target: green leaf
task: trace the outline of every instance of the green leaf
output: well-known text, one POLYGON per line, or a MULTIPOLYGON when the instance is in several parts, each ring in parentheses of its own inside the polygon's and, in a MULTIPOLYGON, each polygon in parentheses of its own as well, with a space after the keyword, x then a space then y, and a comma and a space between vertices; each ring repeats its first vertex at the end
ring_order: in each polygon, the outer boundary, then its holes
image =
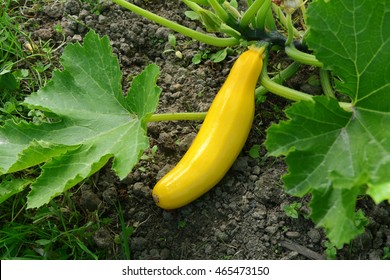
POLYGON ((314 102, 303 101, 293 104, 286 112, 288 120, 270 127, 267 133, 266 146, 271 156, 285 156, 288 167, 288 174, 283 177, 288 193, 301 197, 307 194, 312 194, 311 206, 312 210, 311 218, 320 226, 324 227, 331 242, 340 248, 362 232, 365 224, 360 222, 363 218, 355 211, 358 195, 369 194, 377 204, 390 198, 390 66, 390 37, 387 29, 390 24, 390 2, 384 0, 376 1, 329 1, 317 0, 310 4, 307 13, 307 23, 310 27, 306 42, 326 69, 332 70, 339 80, 337 85, 339 92, 349 97, 352 102, 352 112, 347 112, 340 108, 336 100, 325 97, 313 97, 314 102))
POLYGON ((226 48, 221 50, 220 50, 210 56, 210 60, 216 63, 223 61, 226 58, 227 54, 227 50, 226 48))
POLYGON ((201 63, 203 54, 204 53, 200 52, 196 54, 195 54, 192 59, 192 63, 194 64, 198 64, 201 63))
POLYGON ((192 11, 186 11, 185 14, 189 19, 194 20, 199 20, 200 18, 200 17, 196 12, 192 11))
POLYGON ((168 43, 172 46, 170 47, 176 48, 177 41, 175 35, 171 34, 168 34, 168 43))
POLYGON ((198 13, 200 16, 202 22, 205 27, 207 32, 218 32, 222 23, 222 21, 217 15, 210 11, 205 9, 201 9, 203 10, 198 11, 198 13))
POLYGON ((83 46, 77 44, 66 46, 61 61, 64 71, 54 71, 52 80, 42 89, 25 99, 25 104, 35 109, 40 109, 51 118, 48 122, 37 125, 32 123, 8 121, 0 130, 0 174, 15 172, 42 163, 42 173, 31 186, 31 191, 28 197, 28 208, 39 207, 100 169, 113 157, 112 167, 121 180, 130 172, 142 153, 148 146, 148 140, 142 120, 156 109, 160 91, 155 85, 159 70, 156 65, 150 65, 135 79, 127 97, 122 94, 121 73, 117 59, 113 54, 107 37, 100 38, 92 31, 86 35, 83 46))
POLYGON ((282 122, 269 128, 267 132, 267 138, 265 143, 270 155, 274 156, 287 155, 286 161, 289 166, 289 174, 283 178, 289 193, 300 197, 308 193, 313 187, 326 189, 331 184, 329 175, 329 168, 321 168, 325 164, 335 170, 341 171, 347 176, 353 176, 352 163, 350 158, 346 157, 344 162, 341 161, 339 155, 349 148, 348 138, 344 137, 345 133, 344 130, 351 118, 351 114, 342 110, 338 105, 336 100, 323 97, 315 97, 315 102, 298 102, 285 111, 286 115, 292 120, 282 122))
POLYGON ((7 199, 15 194, 16 194, 24 190, 31 182, 31 180, 27 179, 17 179, 10 177, 6 178, 0 178, 1 179, 0 186, 0 203, 4 202, 7 199))
POLYGON ((18 82, 12 73, 7 73, 0 75, 0 90, 4 90, 4 89, 12 91, 17 89, 19 86, 18 82))
POLYGON ((380 101, 387 96, 389 91, 390 68, 388 63, 390 43, 389 29, 390 23, 390 2, 386 0, 376 0, 356 1, 352 0, 340 1, 332 1, 318 0, 310 4, 307 14, 307 22, 310 31, 306 39, 309 46, 314 52, 317 58, 324 63, 324 68, 331 70, 341 79, 338 85, 339 90, 350 97, 354 103, 364 102, 366 108, 372 105, 376 111, 379 105, 386 112, 390 106, 380 101))
POLYGON ((327 237, 331 240, 334 245, 339 248, 344 244, 349 243, 351 239, 355 238, 360 234, 364 232, 364 227, 367 223, 360 223, 360 215, 365 216, 360 212, 355 212, 356 202, 359 192, 359 188, 346 189, 328 188, 325 190, 313 191, 313 198, 310 204, 312 209, 311 218, 317 225, 325 228, 327 233, 327 237))
POLYGON ((151 64, 146 67, 145 71, 139 75, 133 80, 132 85, 127 95, 127 102, 130 106, 129 109, 137 114, 139 118, 148 118, 151 114, 155 112, 158 104, 158 98, 155 97, 161 94, 161 89, 156 85, 157 77, 159 73, 159 68, 155 64, 151 64))
POLYGON ((259 145, 253 145, 250 149, 248 153, 250 157, 254 159, 258 159, 260 156, 260 152, 261 146, 259 145))

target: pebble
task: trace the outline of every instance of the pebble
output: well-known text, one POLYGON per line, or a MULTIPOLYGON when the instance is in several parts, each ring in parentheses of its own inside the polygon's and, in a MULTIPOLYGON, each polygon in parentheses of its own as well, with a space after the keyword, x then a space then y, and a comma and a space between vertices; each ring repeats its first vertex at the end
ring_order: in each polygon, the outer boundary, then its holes
POLYGON ((144 185, 142 182, 136 182, 133 186, 133 193, 138 196, 150 197, 151 191, 149 187, 144 185))
POLYGON ((285 233, 286 237, 294 239, 298 238, 302 235, 298 232, 294 231, 288 231, 285 233))
POLYGON ((218 229, 215 231, 215 235, 217 239, 223 241, 227 241, 229 237, 228 236, 227 234, 223 232, 218 229))
POLYGON ((113 240, 113 239, 110 233, 107 229, 103 228, 99 228, 95 233, 94 232, 93 239, 96 245, 100 248, 109 248, 112 246, 113 240))
POLYGON ((308 234, 309 238, 311 239, 313 243, 317 243, 320 242, 321 238, 321 235, 319 231, 315 229, 310 229, 307 234, 308 234))
POLYGON ((244 172, 248 170, 248 158, 246 157, 239 157, 235 162, 232 167, 233 172, 234 171, 237 171, 244 172))
POLYGON ((53 31, 50 29, 46 28, 43 28, 36 30, 34 33, 35 36, 40 38, 40 39, 45 41, 51 39, 53 35, 53 31))
POLYGON ((261 170, 260 166, 257 165, 253 167, 252 172, 252 173, 256 175, 260 175, 261 171, 261 170))
POLYGON ((93 192, 89 190, 85 190, 87 191, 82 192, 81 199, 81 205, 85 208, 90 211, 94 211, 98 209, 102 202, 99 198, 98 195, 93 192))
POLYGON ((254 211, 252 215, 252 217, 259 220, 265 218, 266 214, 267 214, 267 210, 265 206, 261 204, 260 204, 258 205, 257 205, 255 210, 254 211))
POLYGON ((160 170, 159 170, 156 176, 156 179, 159 180, 169 172, 174 166, 175 165, 167 164, 160 170))
POLYGON ((196 133, 192 132, 184 136, 181 140, 178 145, 180 150, 185 151, 187 151, 191 145, 193 141, 196 136, 196 133))
POLYGON ((52 5, 45 5, 44 8, 44 13, 48 16, 54 19, 60 18, 63 14, 63 6, 62 4, 57 2, 52 5))
POLYGON ((99 24, 106 24, 108 22, 108 18, 105 16, 100 14, 98 17, 98 20, 99 24))
POLYGON ((163 211, 162 214, 164 220, 167 221, 172 221, 174 217, 173 216, 173 212, 171 211, 163 211))
POLYGON ((64 9, 65 13, 69 14, 70 15, 78 15, 80 12, 80 5, 79 1, 75 0, 67 0, 69 1, 65 1, 65 4, 64 9))
POLYGON ((265 231, 270 234, 274 234, 278 229, 278 227, 274 226, 269 226, 265 228, 265 231))
POLYGON ((167 40, 168 36, 169 33, 171 32, 170 29, 164 27, 160 27, 156 29, 155 36, 160 39, 167 40))
POLYGON ((111 187, 107 189, 103 192, 103 200, 107 203, 111 205, 114 205, 116 203, 118 195, 117 190, 115 187, 111 187))
POLYGON ((171 254, 169 249, 165 248, 161 250, 160 254, 160 258, 166 260, 164 259, 169 259, 171 254))
POLYGON ((139 251, 145 248, 145 244, 147 244, 147 240, 145 238, 141 237, 132 237, 131 240, 131 247, 133 250, 137 250, 139 251))

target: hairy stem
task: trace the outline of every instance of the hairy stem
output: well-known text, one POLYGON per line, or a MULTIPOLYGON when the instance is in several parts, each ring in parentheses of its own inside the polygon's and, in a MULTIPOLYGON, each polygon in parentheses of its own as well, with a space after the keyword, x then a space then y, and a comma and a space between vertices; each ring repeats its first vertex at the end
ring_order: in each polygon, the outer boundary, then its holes
MULTIPOLYGON (((267 58, 265 58, 263 67, 262 71, 260 75, 260 83, 270 92, 274 94, 293 101, 312 101, 313 97, 312 95, 295 90, 279 84, 269 78, 267 71, 267 58)), ((346 111, 352 112, 353 108, 351 103, 343 102, 339 102, 339 106, 346 111)))
POLYGON ((224 47, 237 45, 240 41, 235 38, 221 38, 213 36, 196 31, 177 23, 155 14, 139 7, 124 0, 113 0, 111 1, 131 11, 157 23, 168 28, 203 43, 219 47, 224 47))
POLYGON ((292 20, 292 15, 293 14, 289 13, 287 15, 287 24, 288 36, 285 45, 287 46, 291 44, 293 40, 294 34, 294 28, 292 20))
MULTIPOLYGON (((292 77, 298 71, 300 67, 300 65, 298 62, 294 62, 273 77, 271 79, 274 83, 281 84, 285 81, 292 77)), ((266 94, 269 91, 263 86, 259 86, 255 91, 255 98, 257 99, 266 94)))
POLYGON ((271 2, 272 4, 271 0, 265 0, 262 5, 259 9, 256 15, 256 28, 258 28, 260 30, 264 30, 267 17, 269 10, 270 12, 271 2))
POLYGON ((314 55, 308 54, 304 52, 300 51, 292 44, 285 46, 285 51, 288 56, 294 60, 298 62, 303 64, 315 66, 319 67, 323 67, 323 66, 322 62, 318 61, 316 57, 314 55))
POLYGON ((330 82, 329 72, 326 70, 322 68, 320 68, 319 73, 321 85, 324 93, 327 96, 334 98, 335 96, 332 86, 330 82))
POLYGON ((290 100, 297 101, 304 100, 308 101, 312 100, 312 96, 306 93, 301 92, 294 89, 289 88, 279 84, 269 78, 267 71, 267 59, 264 59, 264 63, 261 74, 260 75, 260 82, 267 90, 268 91, 272 93, 290 100))
MULTIPOLYGON (((287 18, 286 17, 282 10, 279 6, 274 3, 272 3, 272 10, 274 11, 275 15, 275 16, 279 21, 280 24, 287 30, 288 30, 287 18)), ((294 35, 295 37, 299 37, 301 36, 299 31, 294 27, 293 28, 294 35)))
POLYGON ((185 0, 180 0, 185 4, 191 9, 196 12, 200 12, 198 11, 203 10, 203 8, 194 2, 185 0))
POLYGON ((219 3, 215 0, 209 0, 210 5, 211 5, 215 12, 222 21, 227 22, 229 19, 229 15, 219 3))
POLYGON ((154 114, 146 121, 149 122, 170 121, 187 120, 204 120, 207 114, 207 112, 184 112, 180 113, 170 113, 154 114))
POLYGON ((243 15, 240 24, 240 26, 243 28, 247 27, 251 21, 254 17, 257 12, 263 4, 264 2, 264 0, 255 0, 254 3, 251 4, 247 10, 243 15))

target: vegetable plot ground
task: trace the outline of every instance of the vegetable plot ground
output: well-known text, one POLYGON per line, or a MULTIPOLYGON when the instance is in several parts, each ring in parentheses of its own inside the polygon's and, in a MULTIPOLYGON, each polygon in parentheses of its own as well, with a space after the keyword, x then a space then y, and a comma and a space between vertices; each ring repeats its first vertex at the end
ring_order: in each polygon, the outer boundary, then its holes
MULTIPOLYGON (((125 179, 120 181, 111 170, 111 163, 78 186, 70 191, 68 195, 87 223, 94 224, 90 240, 80 240, 92 252, 110 259, 123 259, 129 251, 131 258, 138 259, 318 259, 334 257, 341 259, 381 259, 387 257, 390 244, 390 206, 386 202, 376 205, 369 199, 364 198, 358 201, 358 208, 366 214, 369 223, 364 233, 337 252, 329 244, 322 229, 317 227, 307 218, 309 196, 301 199, 291 197, 284 192, 281 176, 287 172, 283 160, 267 156, 263 146, 266 129, 273 123, 285 118, 282 110, 291 103, 273 96, 268 96, 264 103, 256 105, 255 119, 248 139, 240 155, 224 179, 208 193, 189 205, 174 211, 164 211, 156 206, 151 196, 151 191, 156 182, 178 162, 190 145, 201 125, 198 121, 157 122, 148 124, 149 148, 135 168, 125 179)), ((32 33, 35 40, 50 40, 52 44, 81 42, 90 27, 101 36, 107 35, 119 60, 123 74, 124 92, 132 80, 149 64, 155 63, 161 68, 157 83, 162 90, 157 112, 207 111, 211 102, 225 80, 237 54, 230 54, 221 62, 213 62, 217 49, 194 41, 140 17, 113 4, 102 2, 97 6, 75 0, 46 2, 42 11, 34 11, 33 5, 26 8, 26 12, 35 16, 24 28, 32 33), (194 57, 198 59, 194 65, 194 57)), ((132 1, 138 5, 191 28, 197 29, 197 24, 184 16, 185 6, 177 1, 132 1)), ((318 80, 318 73, 310 67, 302 67, 298 75, 288 81, 289 87, 313 94, 321 92, 318 80)), ((289 62, 283 53, 273 52, 269 72, 276 71, 289 62)), ((63 214, 71 221, 72 214, 67 212, 66 200, 58 198, 58 203, 63 203, 63 214)), ((2 220, 2 226, 9 221, 2 220)))

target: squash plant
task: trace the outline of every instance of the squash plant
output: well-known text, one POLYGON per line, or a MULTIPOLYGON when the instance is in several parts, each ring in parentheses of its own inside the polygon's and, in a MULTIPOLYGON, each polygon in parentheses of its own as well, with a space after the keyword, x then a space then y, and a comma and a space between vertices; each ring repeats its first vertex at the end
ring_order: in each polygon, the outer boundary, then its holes
MULTIPOLYGON (((377 204, 390 200, 390 37, 388 30, 390 23, 390 2, 386 0, 346 1, 314 0, 305 5, 303 0, 279 1, 281 6, 270 0, 247 0, 244 6, 235 1, 207 0, 183 0, 190 10, 185 15, 202 22, 207 32, 195 31, 122 0, 112 0, 118 4, 153 21, 201 42, 223 48, 230 46, 248 45, 252 42, 266 42, 269 46, 267 54, 276 46, 284 51, 294 62, 277 76, 270 78, 267 72, 267 55, 259 79, 260 86, 254 91, 257 99, 268 92, 292 100, 292 105, 284 111, 288 119, 268 128, 265 145, 270 156, 284 156, 289 170, 283 178, 287 193, 299 197, 311 194, 311 219, 319 226, 324 228, 330 241, 339 249, 362 232, 367 222, 362 211, 356 211, 357 198, 364 195, 370 196, 377 204), (283 80, 295 74, 301 63, 319 67, 323 95, 315 96, 280 85, 283 80), (298 30, 293 23, 298 17, 302 30, 298 30)), ((148 145, 146 134, 147 122, 181 119, 203 119, 206 113, 182 113, 153 116, 161 90, 156 85, 159 68, 153 64, 148 66, 133 82, 126 96, 122 96, 121 77, 118 60, 113 56, 107 37, 100 38, 92 31, 85 37, 83 45, 77 44, 67 46, 62 57, 63 70, 54 72, 52 80, 43 88, 25 99, 25 106, 43 111, 45 118, 41 123, 9 120, 0 129, 0 202, 30 186, 28 208, 40 207, 95 172, 112 159, 112 168, 120 178, 126 177, 148 145), (31 178, 22 172, 35 166, 40 166, 41 173, 38 178, 31 178)))

